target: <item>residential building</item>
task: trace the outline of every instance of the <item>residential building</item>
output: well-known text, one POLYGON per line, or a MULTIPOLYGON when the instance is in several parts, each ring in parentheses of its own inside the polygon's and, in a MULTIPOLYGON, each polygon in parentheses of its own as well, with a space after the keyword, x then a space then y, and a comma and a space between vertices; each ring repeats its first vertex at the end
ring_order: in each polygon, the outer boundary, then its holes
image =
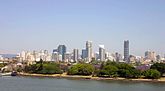
POLYGON ((79 50, 78 49, 74 49, 73 52, 73 61, 78 62, 79 56, 79 50))
POLYGON ((86 44, 87 57, 87 61, 88 63, 91 62, 92 58, 92 41, 87 41, 86 44))
POLYGON ((105 61, 105 50, 104 45, 99 45, 99 57, 100 61, 105 61))

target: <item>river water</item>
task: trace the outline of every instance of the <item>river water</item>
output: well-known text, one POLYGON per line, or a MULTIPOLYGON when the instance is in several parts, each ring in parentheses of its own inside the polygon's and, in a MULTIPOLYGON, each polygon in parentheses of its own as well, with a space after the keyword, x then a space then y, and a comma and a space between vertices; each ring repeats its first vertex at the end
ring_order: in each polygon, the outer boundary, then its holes
POLYGON ((0 91, 165 91, 165 83, 161 83, 143 82, 135 82, 117 81, 103 81, 85 80, 81 80, 65 79, 47 78, 26 77, 0 77, 0 91))

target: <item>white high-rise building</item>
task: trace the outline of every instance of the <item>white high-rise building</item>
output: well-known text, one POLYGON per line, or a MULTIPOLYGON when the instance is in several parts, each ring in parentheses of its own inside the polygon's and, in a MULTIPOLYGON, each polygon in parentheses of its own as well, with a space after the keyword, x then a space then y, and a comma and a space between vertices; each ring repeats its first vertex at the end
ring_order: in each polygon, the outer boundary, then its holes
POLYGON ((74 49, 73 52, 73 61, 77 62, 79 58, 79 50, 78 49, 74 49))
POLYGON ((71 62, 71 53, 67 52, 66 52, 64 56, 65 58, 65 62, 71 62))
POLYGON ((20 55, 20 57, 21 61, 25 61, 26 59, 26 52, 24 51, 22 51, 20 55))
POLYGON ((105 50, 104 45, 99 45, 99 57, 100 61, 105 61, 105 50))
POLYGON ((147 51, 145 53, 145 59, 150 59, 148 60, 156 61, 156 53, 155 52, 147 51))
MULTIPOLYGON (((55 62, 59 61, 59 56, 58 52, 53 52, 52 55, 52 61, 56 61, 55 62)), ((62 61, 62 58, 61 59, 62 61)))
POLYGON ((62 61, 63 61, 62 56, 61 54, 57 55, 60 57, 58 57, 59 59, 57 60, 62 61))
POLYGON ((88 41, 86 42, 86 46, 87 58, 87 62, 91 62, 92 58, 92 41, 88 41))

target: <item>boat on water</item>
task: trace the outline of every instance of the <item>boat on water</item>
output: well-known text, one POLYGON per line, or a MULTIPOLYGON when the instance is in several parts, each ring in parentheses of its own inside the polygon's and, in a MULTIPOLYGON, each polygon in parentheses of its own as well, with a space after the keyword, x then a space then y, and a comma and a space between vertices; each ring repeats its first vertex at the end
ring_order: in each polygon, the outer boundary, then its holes
POLYGON ((0 76, 16 76, 17 74, 18 73, 14 71, 12 72, 4 73, 0 73, 0 76))

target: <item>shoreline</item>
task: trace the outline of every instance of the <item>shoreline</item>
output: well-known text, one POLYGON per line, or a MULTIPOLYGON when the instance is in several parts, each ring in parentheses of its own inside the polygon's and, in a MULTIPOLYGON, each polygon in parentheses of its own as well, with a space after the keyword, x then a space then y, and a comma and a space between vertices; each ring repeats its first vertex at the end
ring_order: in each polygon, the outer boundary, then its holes
POLYGON ((106 81, 120 81, 135 82, 158 82, 165 83, 165 77, 163 77, 159 79, 141 79, 143 78, 137 79, 131 79, 116 77, 118 78, 111 78, 97 77, 87 76, 73 75, 59 74, 53 74, 49 75, 43 74, 36 74, 22 73, 18 73, 18 76, 29 77, 40 77, 55 78, 59 78, 74 79, 78 79, 91 80, 106 81))

